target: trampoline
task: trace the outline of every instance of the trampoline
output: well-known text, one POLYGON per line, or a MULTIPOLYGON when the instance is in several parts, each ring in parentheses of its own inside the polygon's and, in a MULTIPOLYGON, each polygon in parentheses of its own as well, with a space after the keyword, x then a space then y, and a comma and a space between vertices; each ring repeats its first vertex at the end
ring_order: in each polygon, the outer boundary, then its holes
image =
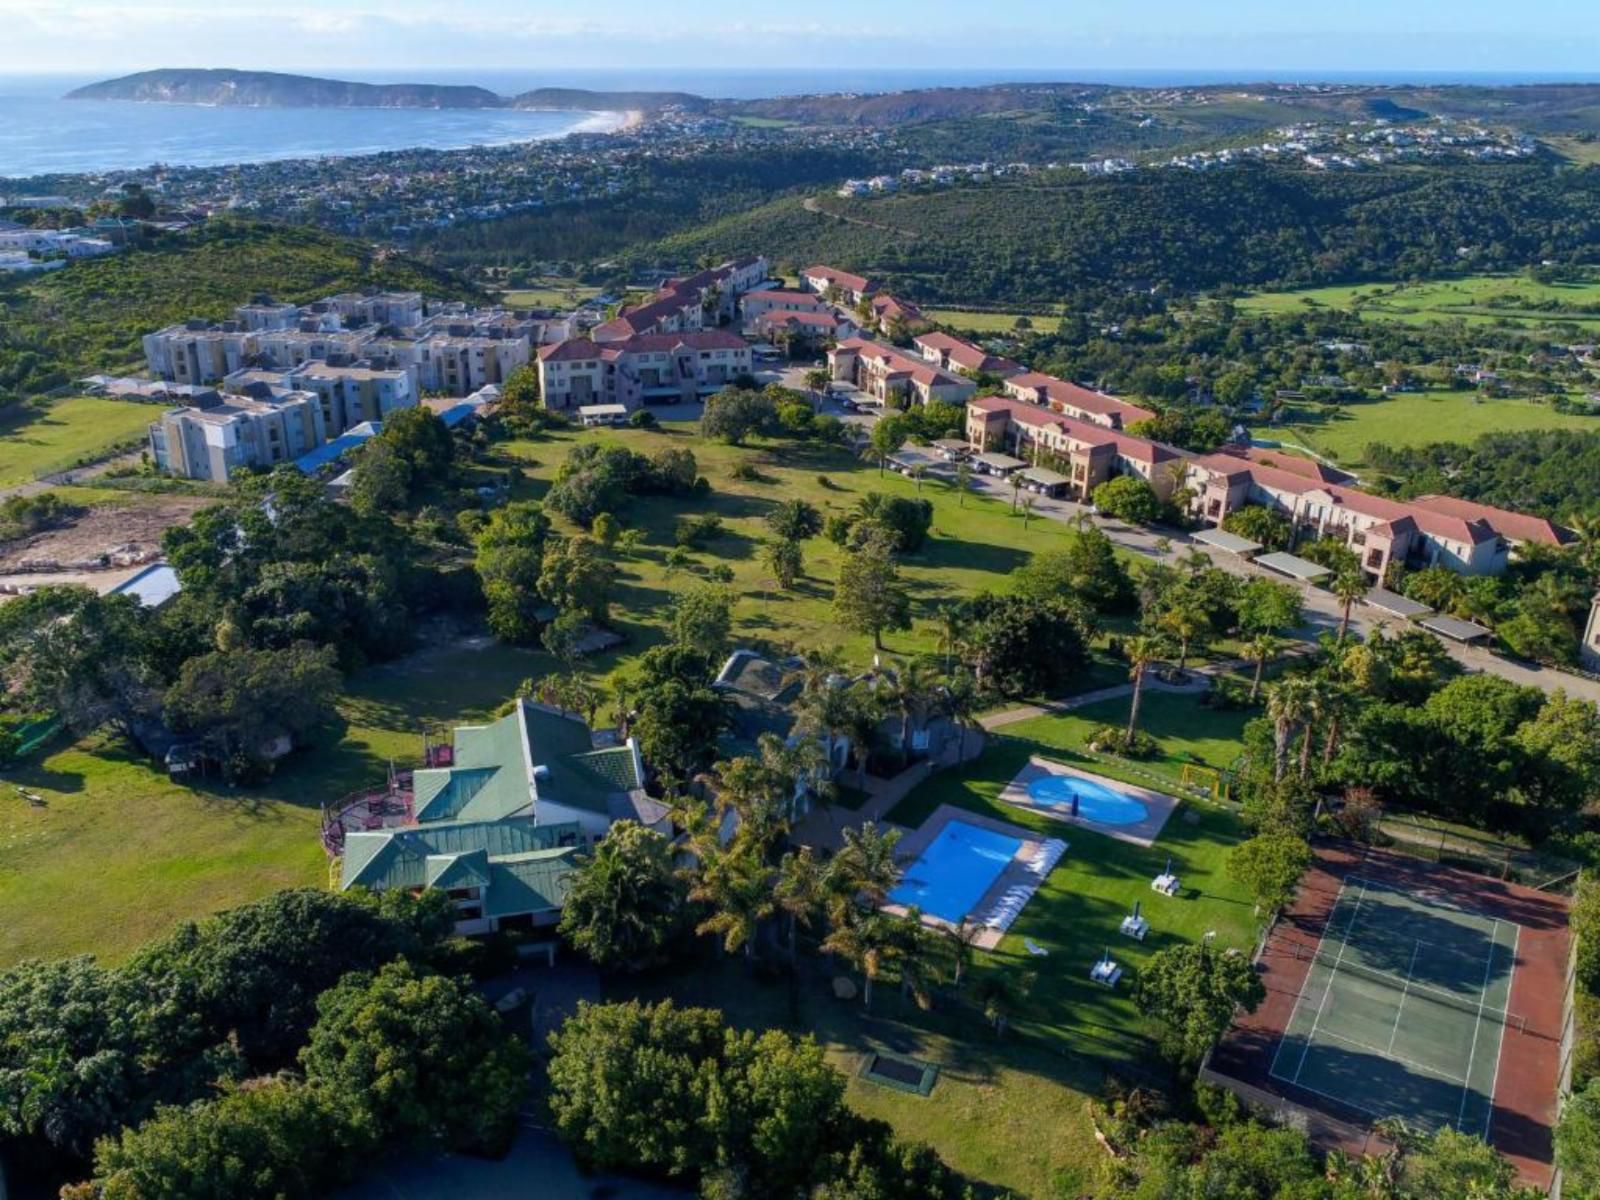
POLYGON ((1027 783, 1027 796, 1037 804, 1067 811, 1085 820, 1112 826, 1139 824, 1149 816, 1148 809, 1142 801, 1096 781, 1077 775, 1045 775, 1027 783))

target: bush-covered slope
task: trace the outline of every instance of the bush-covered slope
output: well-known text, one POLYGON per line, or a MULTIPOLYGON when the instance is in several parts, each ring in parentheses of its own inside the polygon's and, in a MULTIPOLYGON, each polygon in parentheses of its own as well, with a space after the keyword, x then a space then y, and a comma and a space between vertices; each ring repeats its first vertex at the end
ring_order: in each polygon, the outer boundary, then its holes
POLYGON ((81 374, 128 367, 139 361, 141 334, 187 317, 221 318, 258 293, 298 303, 335 291, 374 287, 423 290, 429 294, 467 298, 471 293, 451 275, 354 240, 315 230, 236 220, 222 220, 105 258, 78 261, 56 272, 0 283, 0 404, 56 387, 81 374))
POLYGON ((667 239, 640 252, 649 259, 686 262, 760 248, 774 258, 800 265, 819 260, 872 271, 918 300, 957 303, 1031 304, 1054 300, 1073 289, 1107 283, 1134 286, 1165 284, 1181 290, 1237 285, 1327 283, 1440 274, 1461 269, 1515 268, 1544 259, 1591 262, 1600 259, 1600 169, 1556 170, 1544 165, 1478 166, 1455 169, 1411 168, 1345 173, 1247 167, 1196 173, 1168 169, 1103 179, 1054 174, 1045 179, 902 194, 878 199, 782 200, 667 239))

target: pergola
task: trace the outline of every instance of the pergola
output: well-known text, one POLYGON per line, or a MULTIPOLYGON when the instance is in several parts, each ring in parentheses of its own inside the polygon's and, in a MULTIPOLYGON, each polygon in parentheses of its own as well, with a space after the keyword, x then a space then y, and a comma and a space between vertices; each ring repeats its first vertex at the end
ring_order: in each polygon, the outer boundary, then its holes
POLYGON ((1070 483, 1068 477, 1058 472, 1043 467, 1028 467, 1020 472, 1021 479, 1053 495, 1059 489, 1067 487, 1070 483))
POLYGON ((1276 573, 1284 575, 1302 582, 1310 583, 1332 573, 1330 569, 1313 562, 1285 552, 1274 552, 1254 559, 1256 564, 1276 573))

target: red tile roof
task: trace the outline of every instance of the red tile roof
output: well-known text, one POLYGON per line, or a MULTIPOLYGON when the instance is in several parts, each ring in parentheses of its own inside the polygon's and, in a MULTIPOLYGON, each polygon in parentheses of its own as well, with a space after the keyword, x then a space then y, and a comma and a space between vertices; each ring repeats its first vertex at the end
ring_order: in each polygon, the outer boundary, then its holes
POLYGON ((725 330, 698 330, 692 331, 641 334, 615 341, 598 344, 590 338, 569 339, 539 348, 538 357, 541 362, 593 359, 613 360, 626 353, 674 351, 680 347, 693 350, 746 349, 747 344, 742 337, 725 330))
POLYGON ((1561 545, 1570 542, 1574 536, 1570 530, 1542 517, 1510 511, 1468 500, 1444 495, 1431 494, 1415 498, 1411 504, 1439 513, 1470 520, 1481 520, 1499 535, 1514 542, 1536 542, 1549 545, 1561 545))
POLYGON ((1114 447, 1117 453, 1131 460, 1151 464, 1179 459, 1183 456, 1171 447, 1104 426, 1063 415, 1016 397, 995 395, 969 401, 969 407, 986 413, 1005 412, 1010 419, 1036 428, 1058 427, 1073 441, 1093 447, 1114 447))
POLYGON ((1221 447, 1217 453, 1240 458, 1252 463, 1278 468, 1319 482, 1335 484, 1351 482, 1354 477, 1338 469, 1286 451, 1233 443, 1221 447))
POLYGON ((883 345, 865 337, 853 337, 840 341, 834 352, 854 352, 867 359, 884 363, 890 375, 908 375, 923 385, 969 384, 967 380, 921 358, 907 353, 897 348, 883 345))
POLYGON ((807 268, 801 275, 806 279, 819 278, 824 280, 830 285, 856 292, 870 292, 876 290, 876 283, 868 278, 821 264, 807 268))
POLYGON ((836 329, 841 323, 841 319, 832 312, 822 311, 802 311, 772 310, 760 314, 755 318, 753 323, 758 326, 784 325, 791 323, 830 330, 836 329))
POLYGON ((1235 454, 1221 452, 1192 459, 1194 465, 1233 480, 1245 474, 1258 484, 1282 492, 1300 495, 1316 492, 1325 492, 1336 505, 1403 529, 1402 521, 1409 521, 1431 536, 1468 544, 1479 544, 1498 536, 1487 522, 1444 513, 1417 503, 1396 500, 1367 493, 1340 483, 1330 483, 1298 470, 1287 469, 1280 463, 1269 465, 1244 459, 1235 454))
POLYGON ((1124 427, 1152 418, 1156 415, 1153 411, 1040 372, 1029 371, 1006 379, 1005 385, 1009 393, 1028 399, 1036 398, 1053 405, 1059 405, 1102 416, 1120 418, 1124 427))

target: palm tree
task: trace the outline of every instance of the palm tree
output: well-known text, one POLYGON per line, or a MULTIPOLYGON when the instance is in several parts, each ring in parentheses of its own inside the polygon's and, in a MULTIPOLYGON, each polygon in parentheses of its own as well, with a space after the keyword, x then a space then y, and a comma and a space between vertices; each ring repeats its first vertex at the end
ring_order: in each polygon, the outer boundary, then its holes
POLYGON ((939 928, 950 948, 953 966, 952 984, 957 990, 961 987, 966 967, 971 963, 975 939, 982 933, 983 927, 971 921, 970 917, 964 915, 956 924, 942 924, 939 928))
POLYGON ((1134 637, 1123 645, 1130 665, 1129 677, 1132 685, 1129 719, 1124 742, 1125 746, 1131 746, 1136 732, 1143 686, 1146 671, 1159 658, 1162 648, 1158 640, 1148 637, 1134 637))
POLYGON ((919 721, 924 717, 935 689, 934 677, 930 669, 914 660, 901 665, 884 697, 886 705, 898 711, 901 723, 900 740, 902 756, 909 756, 911 749, 911 727, 914 720, 919 721))
POLYGON ((822 947, 830 953, 838 953, 856 965, 863 975, 863 1007, 870 1009, 874 982, 881 972, 890 934, 886 919, 879 912, 851 909, 843 920, 834 925, 822 947))
POLYGON ((1351 618, 1353 604, 1368 591, 1365 576, 1358 567, 1354 569, 1341 571, 1335 575, 1329 587, 1342 604, 1340 624, 1338 630, 1338 638, 1341 642, 1346 638, 1351 618))
POLYGON ((972 469, 969 463, 962 461, 956 465, 954 476, 954 483, 958 496, 958 506, 964 508, 965 495, 969 492, 972 475, 972 469))
POLYGON ((697 934, 715 933, 721 936, 720 946, 727 954, 742 950, 747 961, 753 960, 756 938, 761 922, 773 914, 775 906, 768 870, 758 856, 743 848, 712 854, 689 894, 690 900, 711 904, 713 912, 696 927, 697 934))
POLYGON ((1022 508, 1024 519, 1024 526, 1026 532, 1031 521, 1037 501, 1036 497, 1030 495, 1022 499, 1022 508))
POLYGON ((925 1010, 931 1007, 931 990, 928 986, 927 970, 932 940, 929 930, 923 923, 920 909, 913 906, 889 925, 890 945, 900 976, 902 996, 912 995, 919 1007, 925 1010))
POLYGON ((895 854, 901 835, 900 831, 867 822, 856 828, 843 830, 842 846, 830 864, 836 874, 838 887, 848 887, 850 894, 860 896, 867 905, 875 909, 885 902, 888 894, 898 881, 901 873, 895 854))
POLYGON ((948 602, 938 610, 937 649, 944 657, 946 675, 952 671, 952 657, 961 648, 961 609, 953 602, 948 602))
POLYGON ((827 690, 833 690, 830 681, 844 670, 842 652, 836 647, 819 647, 808 651, 799 658, 800 665, 789 671, 782 680, 785 686, 793 682, 801 683, 803 697, 812 697, 827 690))
POLYGON ((1171 606, 1160 613, 1156 620, 1159 628, 1174 638, 1178 644, 1179 656, 1177 666, 1180 676, 1185 669, 1187 657, 1192 642, 1201 637, 1209 627, 1209 617, 1201 607, 1187 596, 1179 595, 1171 606))
POLYGON ((1018 500, 1023 485, 1023 481, 1019 472, 1014 472, 1009 476, 1009 481, 1012 491, 1012 499, 1011 510, 1014 515, 1017 511, 1018 500))
POLYGON ((955 724, 963 739, 961 758, 964 758, 966 730, 973 724, 979 705, 978 689, 974 677, 964 669, 958 669, 947 681, 939 694, 939 705, 944 714, 955 724))
POLYGON ((1256 664, 1248 700, 1253 704, 1257 701, 1261 687, 1265 663, 1282 651, 1284 644, 1282 639, 1271 633, 1263 633, 1257 635, 1248 643, 1247 652, 1256 664))
POLYGON ((920 464, 913 467, 909 473, 914 481, 917 493, 920 494, 925 468, 920 464))
POLYGON ((829 374, 826 370, 819 368, 813 368, 806 372, 804 379, 807 389, 812 392, 814 397, 827 389, 831 381, 829 374))
POLYGON ((992 971, 983 975, 976 986, 974 998, 981 1006, 984 1015, 998 1035, 1003 1035, 1008 1027, 1011 1014, 1018 1008, 1027 991, 1031 988, 1032 976, 1030 972, 1015 982, 1001 972, 992 971))
POLYGON ((1267 714, 1274 724, 1275 738, 1275 781, 1281 781, 1287 769, 1289 744, 1294 732, 1309 719, 1313 703, 1311 694, 1312 688, 1310 680, 1302 676, 1290 676, 1270 686, 1267 691, 1267 714))
POLYGON ((874 742, 878 736, 881 714, 877 695, 862 688, 854 688, 843 692, 846 707, 848 738, 857 758, 857 788, 865 791, 867 766, 874 742))
POLYGON ((810 929, 823 905, 825 897, 825 872, 809 847, 804 847, 785 855, 780 863, 773 893, 776 905, 784 913, 787 926, 787 942, 791 967, 796 963, 798 934, 800 928, 810 929))

